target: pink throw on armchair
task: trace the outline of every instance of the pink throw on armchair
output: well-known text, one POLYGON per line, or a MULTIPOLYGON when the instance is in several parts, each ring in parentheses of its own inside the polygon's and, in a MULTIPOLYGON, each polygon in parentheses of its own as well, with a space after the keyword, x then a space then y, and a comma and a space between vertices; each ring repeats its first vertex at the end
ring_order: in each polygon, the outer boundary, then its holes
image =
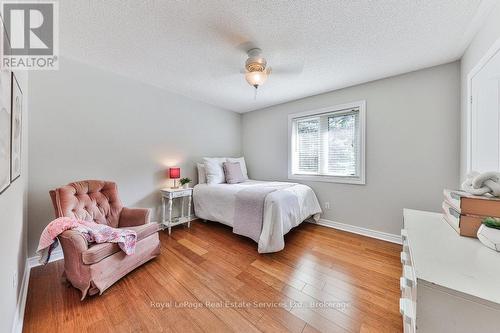
POLYGON ((149 210, 140 208, 127 208, 123 206, 118 196, 117 185, 113 182, 94 180, 88 180, 72 183, 49 192, 55 209, 56 218, 64 216, 104 224, 116 228, 124 228, 136 231, 137 235, 136 251, 134 255, 127 256, 116 243, 88 244, 84 236, 76 230, 67 230, 59 236, 64 255, 65 276, 71 284, 82 292, 82 300, 87 295, 101 293, 129 272, 160 254, 159 228, 157 223, 149 223, 149 210))

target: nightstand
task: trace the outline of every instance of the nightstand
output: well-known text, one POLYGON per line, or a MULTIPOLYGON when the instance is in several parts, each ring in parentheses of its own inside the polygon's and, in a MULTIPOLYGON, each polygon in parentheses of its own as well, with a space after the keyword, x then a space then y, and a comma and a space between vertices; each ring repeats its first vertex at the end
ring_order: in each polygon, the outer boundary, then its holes
POLYGON ((181 188, 177 189, 169 188, 165 188, 160 190, 162 198, 162 219, 161 224, 164 229, 168 228, 169 234, 171 234, 171 228, 177 225, 187 223, 190 228, 190 222, 196 218, 195 216, 191 214, 192 196, 193 188, 181 188), (177 217, 172 217, 172 213, 173 209, 174 199, 180 200, 181 204, 181 216, 177 217), (187 215, 184 214, 185 201, 187 197, 188 202, 187 205, 187 215), (167 208, 168 204, 168 212, 166 212, 167 208))

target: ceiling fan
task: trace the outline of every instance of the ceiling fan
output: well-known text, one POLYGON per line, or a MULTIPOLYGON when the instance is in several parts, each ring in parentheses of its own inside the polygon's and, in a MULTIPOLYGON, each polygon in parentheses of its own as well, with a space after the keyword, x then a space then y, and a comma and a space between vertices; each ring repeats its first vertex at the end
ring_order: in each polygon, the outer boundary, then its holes
MULTIPOLYGON (((248 84, 255 88, 255 98, 259 87, 264 84, 272 73, 281 74, 300 74, 303 69, 303 64, 292 66, 280 67, 276 70, 274 70, 268 65, 267 61, 264 57, 261 49, 251 44, 246 51, 248 58, 246 59, 244 69, 240 72, 243 73, 248 84)), ((249 43, 243 43, 248 45, 249 43)))
MULTIPOLYGON (((245 33, 241 27, 234 30, 228 30, 226 26, 214 24, 208 27, 228 46, 239 52, 244 52, 247 56, 243 69, 240 69, 239 73, 244 75, 246 82, 254 88, 255 93, 254 98, 256 98, 258 88, 266 82, 271 74, 278 77, 284 75, 298 75, 303 72, 304 64, 304 60, 301 54, 294 45, 296 42, 295 38, 292 43, 283 40, 275 41, 261 40, 261 44, 266 45, 266 53, 269 57, 267 60, 263 55, 263 51, 256 41, 245 33), (273 67, 268 66, 268 60, 271 60, 273 67), (267 46, 271 49, 267 51, 267 46)), ((215 70, 213 75, 217 77, 225 76, 227 77, 236 75, 234 64, 229 66, 225 67, 214 66, 215 70)))
POLYGON ((272 71, 271 67, 267 66, 267 61, 262 55, 262 50, 256 47, 248 50, 247 53, 248 57, 245 63, 245 78, 247 82, 257 90, 259 86, 265 83, 265 82, 272 71))

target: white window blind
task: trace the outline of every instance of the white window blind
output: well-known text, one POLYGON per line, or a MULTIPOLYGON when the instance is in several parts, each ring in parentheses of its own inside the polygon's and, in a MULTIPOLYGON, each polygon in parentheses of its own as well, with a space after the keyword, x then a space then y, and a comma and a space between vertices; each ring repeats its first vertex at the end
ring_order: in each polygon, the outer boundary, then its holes
POLYGON ((359 106, 342 109, 324 109, 317 113, 310 112, 290 117, 291 145, 291 155, 289 171, 290 178, 299 180, 302 175, 314 180, 314 176, 323 176, 330 178, 325 181, 336 181, 341 178, 349 178, 354 181, 346 181, 352 183, 364 183, 364 165, 362 165, 364 158, 363 140, 362 140, 364 125, 364 103, 359 106))
POLYGON ((337 116, 333 115, 328 117, 328 157, 327 174, 331 175, 346 176, 357 176, 358 152, 358 134, 357 134, 359 125, 358 120, 359 119, 357 111, 346 114, 337 116))
POLYGON ((297 120, 297 152, 298 170, 305 173, 317 174, 319 170, 320 138, 321 140, 320 131, 320 118, 314 118, 310 119, 297 120))

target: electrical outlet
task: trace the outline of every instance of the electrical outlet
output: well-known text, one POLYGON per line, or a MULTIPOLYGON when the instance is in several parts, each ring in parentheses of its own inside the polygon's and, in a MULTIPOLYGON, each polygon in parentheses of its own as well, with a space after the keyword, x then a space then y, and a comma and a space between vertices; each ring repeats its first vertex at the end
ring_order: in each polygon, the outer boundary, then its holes
POLYGON ((18 273, 16 272, 14 272, 12 279, 13 279, 12 281, 13 285, 13 289, 17 289, 18 283, 18 273))
POLYGON ((325 210, 326 209, 330 209, 330 202, 325 202, 324 205, 325 210))

